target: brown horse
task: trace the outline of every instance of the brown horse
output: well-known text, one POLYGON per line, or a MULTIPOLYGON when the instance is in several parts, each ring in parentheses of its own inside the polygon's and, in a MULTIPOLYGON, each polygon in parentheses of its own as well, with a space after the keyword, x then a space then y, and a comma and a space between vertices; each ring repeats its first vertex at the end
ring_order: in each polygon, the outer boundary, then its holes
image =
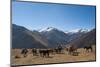
POLYGON ((73 54, 77 53, 77 48, 73 46, 71 46, 67 49, 70 55, 75 55, 73 54))
POLYGON ((25 47, 23 50, 22 48, 21 55, 22 53, 25 58, 27 55, 28 51, 25 47))
POLYGON ((39 49, 40 56, 43 57, 49 57, 50 50, 48 49, 39 49))
POLYGON ((92 53, 93 49, 92 46, 84 46, 84 49, 86 49, 86 52, 90 52, 91 51, 92 53))

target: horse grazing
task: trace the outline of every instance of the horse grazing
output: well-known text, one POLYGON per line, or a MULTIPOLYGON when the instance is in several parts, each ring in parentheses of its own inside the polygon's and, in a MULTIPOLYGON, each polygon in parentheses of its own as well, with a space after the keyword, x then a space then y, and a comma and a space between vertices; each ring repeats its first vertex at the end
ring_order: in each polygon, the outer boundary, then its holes
POLYGON ((37 49, 35 48, 33 48, 32 51, 33 56, 36 56, 37 54, 37 49))
POLYGON ((39 52, 41 57, 49 57, 50 50, 48 49, 40 49, 39 52))
POLYGON ((27 55, 28 51, 25 47, 23 50, 22 48, 21 55, 22 53, 25 58, 27 55))
POLYGON ((92 50, 92 46, 84 46, 84 50, 85 48, 87 53, 88 52, 91 51, 92 53, 93 48, 92 50))
POLYGON ((69 49, 67 47, 67 51, 68 51, 70 55, 75 55, 77 52, 77 48, 73 46, 70 46, 69 49))
POLYGON ((61 45, 58 45, 58 47, 54 49, 57 54, 61 54, 63 49, 61 45))

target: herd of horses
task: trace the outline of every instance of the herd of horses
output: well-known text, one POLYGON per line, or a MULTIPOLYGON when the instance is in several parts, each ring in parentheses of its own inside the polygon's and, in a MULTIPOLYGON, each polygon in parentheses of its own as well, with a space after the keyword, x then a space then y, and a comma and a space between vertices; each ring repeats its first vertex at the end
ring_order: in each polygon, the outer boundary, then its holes
MULTIPOLYGON (((78 55, 78 51, 76 50, 79 49, 73 46, 68 47, 64 48, 60 46, 56 47, 58 48, 52 48, 42 49, 32 48, 31 51, 34 57, 35 56, 46 57, 50 57, 50 54, 60 54, 65 53, 62 51, 66 50, 64 51, 68 52, 69 55, 76 55, 77 56, 78 55)), ((23 57, 27 57, 29 50, 25 48, 21 50, 21 55, 22 53, 23 57)), ((84 46, 85 51, 88 52, 92 52, 93 50, 92 46, 84 46)))

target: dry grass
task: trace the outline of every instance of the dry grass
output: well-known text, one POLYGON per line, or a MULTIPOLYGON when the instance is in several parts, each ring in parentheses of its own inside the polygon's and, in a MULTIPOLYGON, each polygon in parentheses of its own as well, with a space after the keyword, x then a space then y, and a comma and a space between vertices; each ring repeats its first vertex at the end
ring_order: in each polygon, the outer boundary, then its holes
MULTIPOLYGON (((27 57, 24 58, 20 53, 21 51, 21 49, 12 49, 12 58, 11 56, 12 60, 12 63, 11 61, 12 65, 21 65, 34 64, 43 64, 54 63, 58 63, 62 62, 60 63, 65 62, 70 62, 83 61, 92 61, 96 60, 95 55, 96 57, 95 53, 95 49, 94 48, 93 52, 91 52, 87 53, 83 48, 79 48, 81 49, 78 49, 79 55, 78 56, 74 56, 70 55, 65 51, 64 50, 64 54, 58 54, 52 55, 51 53, 49 58, 45 58, 38 56, 32 56, 32 54, 33 53, 29 52, 27 57), (16 55, 18 58, 15 58, 16 55)), ((31 49, 27 49, 30 51, 31 51, 31 49)))

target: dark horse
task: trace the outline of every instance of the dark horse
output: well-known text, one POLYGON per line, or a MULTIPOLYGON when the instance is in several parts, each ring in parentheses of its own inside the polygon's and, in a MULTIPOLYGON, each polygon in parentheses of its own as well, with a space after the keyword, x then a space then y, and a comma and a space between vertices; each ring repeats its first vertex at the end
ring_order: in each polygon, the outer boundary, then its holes
POLYGON ((28 51, 25 47, 23 50, 22 48, 21 55, 22 53, 25 58, 27 55, 28 51))
POLYGON ((35 48, 32 49, 33 56, 36 56, 37 54, 37 49, 35 48))
POLYGON ((92 53, 92 46, 85 46, 84 49, 86 49, 86 52, 89 52, 91 50, 92 53))
POLYGON ((41 57, 49 57, 50 50, 48 49, 40 49, 39 52, 41 57))

